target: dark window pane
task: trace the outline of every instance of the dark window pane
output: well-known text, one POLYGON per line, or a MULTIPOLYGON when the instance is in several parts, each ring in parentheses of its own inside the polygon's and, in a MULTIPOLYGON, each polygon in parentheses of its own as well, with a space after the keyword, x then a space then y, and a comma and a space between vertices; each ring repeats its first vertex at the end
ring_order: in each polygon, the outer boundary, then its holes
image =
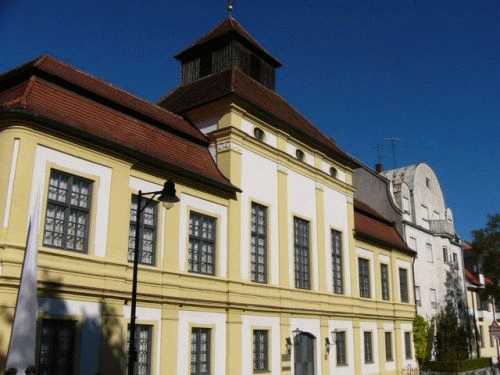
POLYGON ((407 270, 403 268, 399 268, 400 288, 401 302, 409 302, 408 285, 408 272, 407 270))
POLYGON ((268 371, 268 330, 253 330, 253 367, 254 371, 268 371))
POLYGON ((74 356, 75 328, 76 324, 74 321, 66 320, 44 319, 42 322, 41 336, 39 352, 39 363, 38 367, 40 375, 49 375, 70 374, 74 374, 74 356))
POLYGON ((370 286, 369 260, 362 258, 358 258, 359 276, 359 280, 360 296, 363 297, 367 298, 371 297, 370 286))
POLYGON ((332 257, 333 279, 333 289, 334 293, 341 294, 343 293, 343 278, 342 249, 341 232, 334 230, 331 231, 332 253, 332 257))
POLYGON ((386 264, 381 264, 381 274, 382 294, 382 299, 385 300, 389 300, 390 296, 389 291, 389 278, 388 265, 386 264))
POLYGON ((211 275, 215 275, 215 248, 216 226, 216 219, 196 213, 192 212, 190 213, 189 234, 189 271, 199 273, 211 275))
POLYGON ((267 208, 261 205, 252 202, 251 211, 251 279, 256 282, 267 283, 267 208))
POLYGON ((211 354, 211 330, 207 328, 192 328, 191 345, 191 375, 210 375, 210 368, 211 364, 210 360, 211 354))
POLYGON ((60 172, 55 170, 51 170, 48 192, 43 244, 52 247, 81 252, 87 252, 88 241, 91 193, 92 187, 92 182, 72 175, 60 172))
MULTIPOLYGON (((157 202, 150 202, 142 211, 141 223, 139 239, 139 263, 151 265, 155 265, 157 222, 157 202)), ((136 224, 138 204, 138 198, 135 194, 132 198, 130 215, 128 255, 128 261, 133 263, 135 246, 136 224)), ((143 208, 146 202, 143 198, 141 205, 143 208)))
POLYGON ((310 289, 310 265, 309 242, 309 222, 298 218, 294 218, 294 238, 295 258, 295 287, 303 289, 310 289))

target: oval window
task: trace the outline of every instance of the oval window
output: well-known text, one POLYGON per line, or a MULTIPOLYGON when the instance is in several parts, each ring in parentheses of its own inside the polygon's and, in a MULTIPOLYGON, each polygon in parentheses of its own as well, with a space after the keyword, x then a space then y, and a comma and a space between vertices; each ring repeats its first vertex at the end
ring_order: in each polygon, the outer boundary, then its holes
POLYGON ((301 150, 297 149, 296 151, 296 155, 297 159, 303 161, 304 157, 304 152, 301 150))
POLYGON ((337 175, 337 170, 333 167, 331 167, 330 170, 330 174, 332 177, 336 177, 337 175))
POLYGON ((255 138, 261 141, 263 141, 264 137, 264 133, 262 129, 258 128, 255 128, 254 130, 254 134, 255 138))

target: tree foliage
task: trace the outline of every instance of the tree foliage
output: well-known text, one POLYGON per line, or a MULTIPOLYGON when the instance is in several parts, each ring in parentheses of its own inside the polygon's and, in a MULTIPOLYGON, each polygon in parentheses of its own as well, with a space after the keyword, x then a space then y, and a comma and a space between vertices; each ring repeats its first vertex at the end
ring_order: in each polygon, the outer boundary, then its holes
POLYGON ((417 315, 413 322, 413 335, 414 345, 417 361, 418 359, 419 364, 425 363, 431 359, 432 347, 434 335, 434 325, 429 323, 421 315, 417 315))
POLYGON ((492 283, 487 283, 484 289, 483 296, 491 296, 495 298, 495 300, 500 301, 500 289, 499 285, 500 277, 500 214, 496 214, 492 215, 489 215, 486 227, 476 230, 472 232, 473 237, 472 248, 474 257, 479 264, 482 272, 485 276, 491 279, 492 283))
POLYGON ((447 303, 446 307, 441 310, 435 317, 436 332, 434 346, 435 356, 437 361, 450 361, 461 360, 469 358, 469 341, 470 333, 468 333, 465 322, 459 321, 458 317, 451 303, 447 303))

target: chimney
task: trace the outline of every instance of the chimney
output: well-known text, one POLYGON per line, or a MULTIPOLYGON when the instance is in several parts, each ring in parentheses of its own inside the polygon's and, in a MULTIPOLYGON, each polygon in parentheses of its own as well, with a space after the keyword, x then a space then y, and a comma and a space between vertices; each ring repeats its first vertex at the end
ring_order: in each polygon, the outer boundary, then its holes
POLYGON ((378 173, 381 173, 383 170, 383 164, 381 163, 377 163, 375 167, 375 171, 378 173))

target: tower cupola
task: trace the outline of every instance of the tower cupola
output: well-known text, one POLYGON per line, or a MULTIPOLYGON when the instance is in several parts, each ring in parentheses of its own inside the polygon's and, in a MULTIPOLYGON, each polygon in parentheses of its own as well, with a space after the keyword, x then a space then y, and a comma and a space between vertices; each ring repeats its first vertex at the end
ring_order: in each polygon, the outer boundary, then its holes
POLYGON ((211 31, 193 44, 176 54, 175 58, 181 62, 181 73, 182 85, 186 85, 209 75, 221 72, 232 67, 236 67, 244 73, 270 89, 275 90, 275 70, 283 64, 266 51, 233 17, 229 17, 211 31))

